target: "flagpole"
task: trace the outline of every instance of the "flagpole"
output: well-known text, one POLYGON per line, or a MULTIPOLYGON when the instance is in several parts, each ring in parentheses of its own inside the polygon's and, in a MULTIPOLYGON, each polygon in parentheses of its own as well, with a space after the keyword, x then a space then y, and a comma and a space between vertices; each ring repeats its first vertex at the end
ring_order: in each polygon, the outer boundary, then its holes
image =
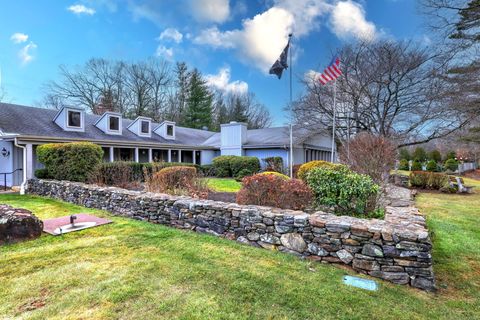
POLYGON ((333 88, 334 92, 333 105, 333 116, 332 135, 331 155, 331 160, 332 164, 334 161, 335 141, 336 120, 336 80, 334 80, 333 88))
MULTIPOLYGON (((290 67, 289 74, 290 78, 289 81, 290 101, 290 108, 292 105, 293 100, 292 91, 292 67, 293 69, 292 60, 292 49, 291 40, 292 34, 289 34, 289 42, 290 44, 289 49, 290 53, 289 57, 290 61, 289 60, 290 67)), ((290 157, 289 161, 290 167, 290 177, 293 178, 293 125, 294 124, 290 123, 290 153, 290 157)))

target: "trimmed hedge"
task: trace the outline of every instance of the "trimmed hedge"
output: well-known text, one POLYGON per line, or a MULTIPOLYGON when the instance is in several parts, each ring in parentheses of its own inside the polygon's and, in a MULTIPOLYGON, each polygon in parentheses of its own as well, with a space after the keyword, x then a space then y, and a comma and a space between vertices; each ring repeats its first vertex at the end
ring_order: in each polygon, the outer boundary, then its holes
POLYGON ((246 176, 256 174, 260 169, 260 162, 257 157, 243 156, 220 156, 213 159, 213 166, 217 177, 234 177, 240 179, 246 176))
POLYGON ((409 180, 412 187, 424 189, 428 189, 439 190, 443 188, 448 185, 449 179, 448 175, 441 173, 428 172, 420 171, 414 171, 410 173, 409 180))
POLYGON ((302 164, 298 170, 297 174, 299 179, 305 180, 308 172, 313 169, 318 167, 331 169, 345 167, 344 165, 332 163, 327 161, 319 160, 314 160, 316 161, 312 161, 302 164))
POLYGON ((380 187, 374 183, 371 177, 363 174, 358 174, 344 166, 335 168, 317 167, 309 171, 306 177, 306 181, 308 185, 312 190, 315 198, 314 203, 318 209, 324 206, 333 207, 335 213, 357 216, 365 216, 372 212, 375 208, 375 201, 380 187))
POLYGON ((51 178, 48 173, 48 170, 44 168, 43 169, 39 169, 35 170, 35 177, 39 179, 47 179, 51 178))
POLYGON ((290 177, 284 174, 278 172, 272 171, 266 171, 258 174, 261 175, 274 175, 280 177, 285 180, 291 179, 290 178, 290 177))
POLYGON ((103 155, 103 151, 100 146, 89 142, 74 142, 70 143, 46 144, 38 146, 36 150, 38 159, 45 167, 47 176, 57 180, 66 180, 71 181, 86 182, 89 177, 94 171, 97 166, 102 163, 103 155))

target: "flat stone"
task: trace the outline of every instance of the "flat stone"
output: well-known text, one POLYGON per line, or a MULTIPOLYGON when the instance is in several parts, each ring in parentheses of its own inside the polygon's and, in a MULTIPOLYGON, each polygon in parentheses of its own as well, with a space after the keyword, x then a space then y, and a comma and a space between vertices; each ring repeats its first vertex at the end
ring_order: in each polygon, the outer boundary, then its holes
POLYGON ((376 271, 377 270, 367 273, 370 275, 376 277, 378 277, 396 284, 408 284, 410 280, 410 278, 408 274, 404 272, 394 272, 376 271))
POLYGON ((354 258, 351 253, 344 249, 337 251, 336 254, 339 259, 346 264, 350 264, 354 258))
POLYGON ((340 222, 340 221, 338 222, 327 222, 325 225, 327 231, 341 233, 345 232, 350 230, 350 224, 349 224, 345 222, 340 222))
POLYGON ((379 265, 376 261, 372 260, 364 260, 356 258, 353 259, 353 263, 352 265, 354 269, 357 269, 369 271, 373 271, 380 270, 380 266, 379 265))
POLYGON ((436 291, 435 282, 433 279, 429 279, 421 277, 415 277, 411 282, 411 286, 427 291, 436 291))
POLYGON ((404 268, 400 266, 390 266, 382 265, 381 268, 382 271, 389 272, 404 272, 406 271, 405 268, 404 268))
POLYGON ((382 248, 376 245, 371 244, 367 244, 363 246, 362 253, 364 255, 375 257, 383 257, 384 255, 382 248))
POLYGON ((308 252, 309 252, 315 255, 320 256, 327 256, 329 253, 324 249, 313 243, 309 243, 307 248, 308 252))
POLYGON ((277 244, 275 245, 281 244, 281 242, 279 238, 270 234, 264 234, 260 236, 260 241, 271 244, 277 244))
POLYGON ((431 245, 429 244, 413 242, 405 241, 399 241, 401 242, 397 243, 395 247, 398 249, 402 250, 415 251, 430 251, 431 249, 431 245))
POLYGON ((303 252, 306 250, 307 246, 302 236, 298 234, 294 233, 289 233, 287 234, 283 234, 280 239, 282 244, 282 245, 291 250, 299 252, 303 252))
POLYGON ((268 243, 261 241, 256 242, 263 248, 269 250, 277 250, 277 246, 270 243, 268 243))
POLYGON ((276 232, 281 233, 287 233, 292 231, 293 230, 293 226, 281 224, 275 224, 275 228, 276 232))

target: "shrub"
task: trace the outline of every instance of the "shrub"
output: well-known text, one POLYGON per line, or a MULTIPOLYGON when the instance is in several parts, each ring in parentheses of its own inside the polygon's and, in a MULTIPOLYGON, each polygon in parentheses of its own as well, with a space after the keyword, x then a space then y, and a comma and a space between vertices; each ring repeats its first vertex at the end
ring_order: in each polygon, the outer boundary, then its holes
POLYGON ((242 181, 243 178, 247 176, 250 176, 254 174, 255 173, 248 169, 242 169, 236 174, 235 179, 237 181, 242 181))
POLYGON ((281 157, 275 156, 277 157, 268 157, 262 160, 266 163, 265 170, 268 171, 272 171, 276 172, 283 173, 284 168, 283 163, 283 158, 281 157))
POLYGON ((220 156, 213 159, 213 164, 216 174, 217 177, 232 177, 232 172, 230 163, 231 159, 235 157, 236 156, 220 156))
POLYGON ((44 168, 43 169, 39 169, 35 170, 35 177, 37 177, 39 179, 47 179, 51 178, 48 173, 48 170, 44 168))
POLYGON ((309 171, 306 178, 308 186, 312 189, 314 196, 314 203, 317 207, 326 206, 334 207, 336 213, 351 215, 365 215, 374 210, 375 200, 379 190, 379 186, 375 184, 369 176, 356 173, 345 167, 333 169, 318 167, 309 171))
POLYGON ((296 179, 285 179, 280 176, 273 174, 258 174, 242 179, 242 188, 237 194, 237 202, 240 204, 247 204, 268 206, 277 207, 285 209, 302 210, 309 206, 312 200, 312 193, 309 187, 303 181, 296 179))
POLYGON ((291 179, 290 178, 290 177, 284 174, 278 172, 272 171, 266 171, 258 174, 261 175, 274 175, 280 177, 285 180, 291 179))
POLYGON ((72 142, 74 143, 51 144, 47 144, 37 147, 37 152, 38 160, 44 164, 49 176, 58 180, 67 180, 72 181, 85 182, 95 169, 102 161, 103 156, 103 152, 100 146, 89 142, 72 142))
POLYGON ((422 171, 423 167, 422 169, 422 164, 416 159, 412 161, 411 171, 422 171))
POLYGON ((303 180, 305 181, 307 173, 311 170, 318 167, 327 168, 335 168, 340 166, 342 165, 335 164, 330 162, 319 160, 315 160, 317 161, 311 161, 304 164, 300 166, 300 167, 297 174, 299 179, 303 180))
POLYGON ((454 159, 455 161, 456 156, 456 152, 454 151, 449 151, 445 156, 445 161, 450 159, 454 159))
POLYGON ((429 159, 432 160, 433 160, 438 163, 439 161, 440 163, 442 159, 441 154, 438 150, 434 149, 436 150, 432 150, 429 154, 429 159))
POLYGON ((410 184, 411 186, 416 188, 427 189, 440 190, 449 180, 448 175, 441 173, 428 172, 418 171, 412 171, 409 176, 410 184))
MULTIPOLYGON (((243 169, 249 170, 250 174, 256 174, 260 169, 260 163, 257 157, 239 156, 220 156, 213 159, 213 164, 217 177, 237 177, 243 169)), ((246 173, 246 171, 243 172, 246 173)))
POLYGON ((293 177, 295 178, 299 178, 298 175, 299 170, 302 165, 303 164, 296 164, 294 165, 293 166, 293 177))
POLYGON ((429 160, 427 163, 426 167, 426 171, 433 172, 439 171, 438 170, 438 166, 435 160, 429 160))
POLYGON ((134 179, 134 176, 132 167, 131 162, 117 161, 118 162, 107 163, 103 163, 97 166, 95 171, 91 174, 89 178, 89 182, 101 185, 105 185, 114 186, 122 188, 130 188, 136 182, 134 181, 141 182, 134 179))
POLYGON ((197 168, 200 174, 205 177, 212 177, 216 176, 216 173, 215 168, 212 164, 209 164, 205 165, 201 165, 197 168))
POLYGON ((454 171, 456 171, 458 168, 458 161, 454 159, 449 159, 445 162, 444 166, 445 170, 454 171))
POLYGON ((159 192, 180 195, 186 195, 203 198, 207 196, 208 190, 206 186, 198 176, 196 168, 191 166, 177 166, 171 167, 164 168, 153 174, 152 178, 146 180, 146 190, 152 192, 159 192))
POLYGON ((257 157, 243 156, 236 156, 230 159, 230 166, 232 174, 233 177, 237 177, 242 170, 247 170, 251 173, 247 175, 249 175, 254 174, 260 171, 260 162, 258 158, 257 157))
POLYGON ((405 159, 401 159, 403 160, 400 160, 399 165, 399 169, 402 170, 409 170, 409 161, 405 159))
POLYGON ((414 151, 412 155, 412 158, 421 162, 425 161, 427 158, 427 154, 424 148, 420 147, 417 147, 414 151))
POLYGON ((411 156, 409 150, 405 148, 403 148, 399 150, 399 160, 407 160, 407 161, 411 160, 411 156))
POLYGON ((397 154, 396 146, 389 140, 384 137, 365 132, 357 135, 351 140, 348 146, 341 148, 339 154, 341 162, 347 164, 351 170, 361 174, 365 174, 369 176, 377 183, 382 183, 388 178, 390 170, 393 168, 397 154))

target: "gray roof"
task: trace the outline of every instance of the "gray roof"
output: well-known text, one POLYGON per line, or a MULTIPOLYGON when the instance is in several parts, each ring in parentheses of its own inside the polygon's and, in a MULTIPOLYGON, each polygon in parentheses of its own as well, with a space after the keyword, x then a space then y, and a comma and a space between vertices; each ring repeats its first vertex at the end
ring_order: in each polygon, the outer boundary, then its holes
MULTIPOLYGON (((247 130, 247 140, 243 147, 247 148, 270 147, 289 146, 290 140, 290 131, 288 126, 284 126, 282 127, 277 127, 258 129, 247 130)), ((295 145, 302 143, 307 138, 313 134, 312 132, 298 126, 295 126, 293 132, 294 132, 293 141, 295 145)), ((220 149, 220 133, 215 133, 202 144, 206 146, 212 146, 220 149)))
MULTIPOLYGON (((215 133, 210 131, 194 129, 176 126, 176 140, 167 140, 152 132, 151 137, 140 137, 127 129, 128 125, 134 120, 122 119, 122 135, 111 135, 105 133, 94 125, 101 116, 85 113, 85 132, 78 132, 66 131, 53 122, 53 120, 58 110, 30 107, 4 103, 0 103, 0 129, 5 134, 17 134, 21 136, 50 137, 70 139, 101 140, 124 142, 141 142, 157 144, 173 144, 193 146, 195 145, 200 146, 215 133)), ((152 131, 160 124, 152 122, 152 131)))

